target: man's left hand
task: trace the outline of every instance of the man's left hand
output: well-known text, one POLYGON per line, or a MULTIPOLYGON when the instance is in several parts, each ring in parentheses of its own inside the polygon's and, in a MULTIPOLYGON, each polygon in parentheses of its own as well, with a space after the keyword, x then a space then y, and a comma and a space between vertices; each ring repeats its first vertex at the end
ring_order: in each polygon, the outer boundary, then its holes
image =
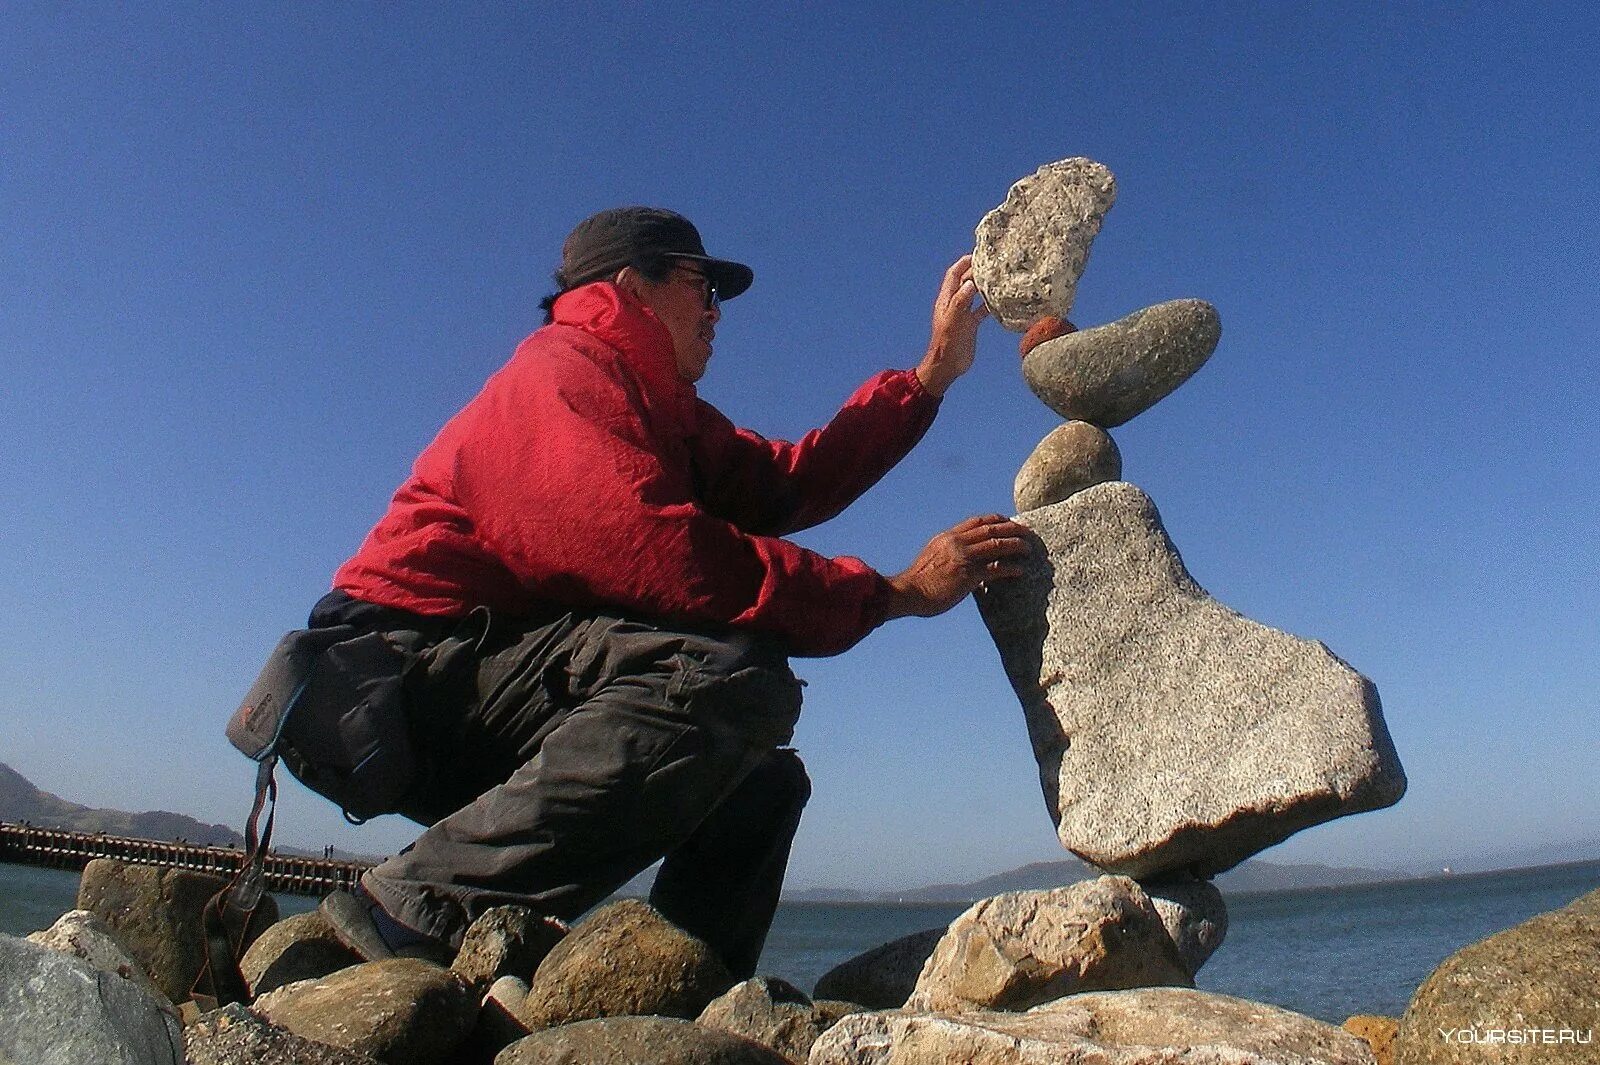
POLYGON ((979 295, 972 277, 971 255, 959 259, 947 270, 933 309, 931 340, 927 353, 915 371, 924 387, 935 396, 942 396, 951 383, 969 370, 974 361, 976 334, 979 322, 988 315, 988 308, 979 295))

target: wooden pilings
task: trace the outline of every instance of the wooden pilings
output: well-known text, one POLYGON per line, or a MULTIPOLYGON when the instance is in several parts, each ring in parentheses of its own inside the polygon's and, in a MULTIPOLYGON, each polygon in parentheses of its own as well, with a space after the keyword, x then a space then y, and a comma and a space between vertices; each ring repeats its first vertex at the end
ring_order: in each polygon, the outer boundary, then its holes
MULTIPOLYGON (((0 822, 0 862, 81 869, 93 858, 110 858, 126 862, 166 866, 232 877, 244 862, 243 850, 234 848, 75 832, 0 822)), ((369 865, 274 852, 267 854, 265 865, 266 886, 269 891, 313 896, 351 887, 369 865)))

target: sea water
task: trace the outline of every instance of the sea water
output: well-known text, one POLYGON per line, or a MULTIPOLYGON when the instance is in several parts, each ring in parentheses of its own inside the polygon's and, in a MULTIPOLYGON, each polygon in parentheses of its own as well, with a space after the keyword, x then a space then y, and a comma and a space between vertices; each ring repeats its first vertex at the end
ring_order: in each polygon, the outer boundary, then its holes
MULTIPOLYGON (((1600 887, 1600 860, 1578 864, 1405 882, 1228 897, 1230 924, 1225 943, 1199 974, 1198 987, 1278 1005, 1337 1024, 1357 1013, 1399 1016, 1416 987, 1443 959, 1461 947, 1600 887)), ((760 966, 761 973, 780 976, 808 991, 830 967, 869 948, 906 934, 948 924, 966 907, 956 904, 785 903, 780 906, 760 966)), ((77 873, 0 864, 0 932, 19 934, 46 927, 74 903, 77 873)), ((287 897, 279 899, 284 914, 309 910, 315 900, 287 897)))

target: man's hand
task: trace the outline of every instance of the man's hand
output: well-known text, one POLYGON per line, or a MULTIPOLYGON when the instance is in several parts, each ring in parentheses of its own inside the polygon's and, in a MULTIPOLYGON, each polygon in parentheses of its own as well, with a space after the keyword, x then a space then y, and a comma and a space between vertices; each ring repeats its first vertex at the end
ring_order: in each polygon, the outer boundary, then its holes
POLYGON ((990 313, 978 293, 971 275, 971 255, 960 258, 947 270, 933 308, 931 340, 927 353, 916 369, 917 376, 928 391, 941 397, 952 382, 970 369, 974 360, 976 333, 979 322, 990 313))
POLYGON ((931 539, 909 568, 888 580, 893 590, 888 618, 911 616, 932 617, 949 610, 984 582, 1018 576, 1024 569, 1013 560, 1029 552, 1028 529, 996 514, 970 518, 931 539))

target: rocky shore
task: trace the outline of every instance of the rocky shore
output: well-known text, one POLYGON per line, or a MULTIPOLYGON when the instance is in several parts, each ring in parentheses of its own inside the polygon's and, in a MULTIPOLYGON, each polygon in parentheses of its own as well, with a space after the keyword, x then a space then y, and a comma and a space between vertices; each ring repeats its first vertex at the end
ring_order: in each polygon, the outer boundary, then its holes
POLYGON ((1420 987, 1402 1018, 1353 1017, 1340 1028, 1272 1005, 1194 990, 1193 977, 1222 936, 1206 891, 1151 893, 1127 877, 1109 875, 1053 890, 1008 893, 978 902, 950 924, 875 948, 834 968, 819 981, 812 997, 775 975, 736 982, 712 951, 638 900, 616 901, 591 913, 561 939, 530 912, 506 906, 481 917, 448 967, 409 958, 364 964, 341 945, 316 912, 261 924, 243 960, 250 1001, 207 1011, 187 996, 199 969, 199 908, 223 881, 205 874, 97 860, 84 873, 76 909, 27 939, 0 935, 0 1062, 34 1065, 537 1065, 570 1061, 602 1065, 1045 1065, 1391 1065, 1600 1062, 1600 890, 1456 952, 1420 987))

